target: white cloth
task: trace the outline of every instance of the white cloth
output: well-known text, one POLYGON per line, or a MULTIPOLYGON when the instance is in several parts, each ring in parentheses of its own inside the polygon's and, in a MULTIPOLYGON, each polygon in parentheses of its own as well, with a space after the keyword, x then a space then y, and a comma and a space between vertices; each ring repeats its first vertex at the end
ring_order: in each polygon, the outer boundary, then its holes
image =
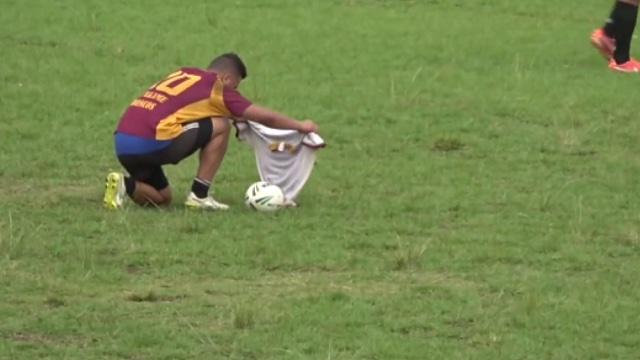
POLYGON ((303 134, 295 130, 289 130, 273 129, 252 121, 235 122, 238 139, 247 143, 254 149, 258 170, 261 180, 277 185, 283 190, 287 202, 294 202, 310 176, 316 159, 315 151, 326 146, 324 141, 317 133, 303 134))

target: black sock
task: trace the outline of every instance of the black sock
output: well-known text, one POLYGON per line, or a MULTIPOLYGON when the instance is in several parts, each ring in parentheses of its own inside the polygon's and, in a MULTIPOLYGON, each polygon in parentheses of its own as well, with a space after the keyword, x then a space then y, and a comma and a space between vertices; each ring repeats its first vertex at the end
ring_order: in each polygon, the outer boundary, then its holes
POLYGON ((615 5, 610 18, 604 29, 608 36, 613 36, 616 41, 616 49, 614 53, 614 60, 619 64, 629 61, 630 57, 630 48, 632 36, 636 25, 638 10, 637 6, 619 1, 617 1, 615 5))
POLYGON ((615 38, 616 31, 616 20, 619 16, 618 15, 620 11, 620 6, 621 2, 617 1, 616 1, 608 19, 602 29, 607 36, 611 38, 615 38))
POLYGON ((136 184, 134 179, 128 176, 124 178, 124 181, 127 194, 131 197, 132 197, 135 190, 136 184))
POLYGON ((210 185, 210 183, 204 180, 202 180, 196 177, 193 181, 192 185, 191 190, 197 197, 202 199, 207 197, 210 185))

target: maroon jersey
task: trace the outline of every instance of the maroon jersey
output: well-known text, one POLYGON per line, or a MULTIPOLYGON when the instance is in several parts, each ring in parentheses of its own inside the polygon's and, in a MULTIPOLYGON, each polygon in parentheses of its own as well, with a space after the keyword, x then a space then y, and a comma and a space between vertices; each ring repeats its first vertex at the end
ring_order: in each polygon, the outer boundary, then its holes
POLYGON ((162 140, 170 140, 181 134, 183 124, 211 117, 241 117, 251 103, 234 89, 226 87, 218 77, 216 73, 195 68, 184 68, 172 74, 165 79, 153 85, 144 94, 133 101, 122 116, 117 128, 117 132, 149 139, 162 140))

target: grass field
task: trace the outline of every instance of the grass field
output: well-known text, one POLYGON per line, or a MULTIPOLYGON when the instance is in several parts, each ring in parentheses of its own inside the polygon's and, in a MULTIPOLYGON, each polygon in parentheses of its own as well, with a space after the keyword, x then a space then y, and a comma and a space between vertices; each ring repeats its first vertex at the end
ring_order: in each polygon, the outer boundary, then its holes
POLYGON ((0 359, 637 359, 640 355, 640 167, 638 77, 612 74, 588 43, 588 34, 606 18, 611 1, 477 1, 272 0, 166 1, 25 0, 0 2, 0 81, 0 359), (205 66, 214 55, 231 50, 241 53, 251 73, 241 90, 248 98, 298 117, 316 119, 329 146, 319 154, 318 165, 300 200, 302 208, 270 215, 249 212, 242 204, 244 189, 258 178, 251 150, 234 140, 217 181, 216 196, 234 207, 227 213, 192 213, 180 206, 195 170, 195 158, 167 169, 178 203, 163 212, 130 206, 119 213, 101 208, 104 174, 119 167, 112 150, 112 133, 123 109, 148 86, 181 65, 205 66))

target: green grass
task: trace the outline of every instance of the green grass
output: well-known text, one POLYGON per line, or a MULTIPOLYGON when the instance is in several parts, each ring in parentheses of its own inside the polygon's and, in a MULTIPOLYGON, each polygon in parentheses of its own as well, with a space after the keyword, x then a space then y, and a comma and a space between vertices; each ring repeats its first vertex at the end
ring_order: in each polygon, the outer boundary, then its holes
POLYGON ((588 33, 606 18, 610 2, 512 1, 237 0, 213 1, 28 1, 0 2, 0 81, 0 358, 139 359, 636 359, 640 351, 640 204, 640 167, 638 77, 612 74, 588 44, 588 33), (179 205, 194 173, 195 158, 167 169, 178 203, 162 211, 130 207, 116 214, 101 209, 103 175, 119 166, 113 154, 111 134, 124 107, 145 88, 180 65, 204 66, 216 53, 238 51, 248 63, 250 76, 241 89, 247 97, 302 118, 315 118, 328 144, 301 199, 301 209, 269 215, 253 213, 242 206, 244 189, 257 178, 252 152, 234 140, 216 183, 216 196, 234 206, 228 213, 199 214, 186 211, 179 205))

